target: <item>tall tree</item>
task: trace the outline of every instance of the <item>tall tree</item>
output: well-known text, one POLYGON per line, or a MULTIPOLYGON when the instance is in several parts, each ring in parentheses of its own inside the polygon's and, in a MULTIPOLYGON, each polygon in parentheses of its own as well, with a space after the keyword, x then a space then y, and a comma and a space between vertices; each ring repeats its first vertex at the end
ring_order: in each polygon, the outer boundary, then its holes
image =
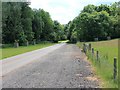
POLYGON ((19 2, 4 2, 3 4, 3 8, 6 8, 4 9, 3 10, 3 16, 4 16, 5 13, 5 17, 3 17, 3 31, 2 33, 3 37, 3 42, 6 43, 12 43, 16 40, 19 40, 20 34, 21 33, 23 29, 22 30, 21 17, 21 6, 19 2))
POLYGON ((84 8, 80 14, 73 20, 71 24, 70 23, 68 27, 69 35, 68 33, 68 38, 70 41, 72 36, 77 37, 77 40, 84 41, 91 41, 95 39, 93 38, 99 38, 99 40, 102 40, 107 39, 108 35, 109 36, 112 38, 119 38, 120 36, 120 30, 119 19, 118 19, 120 15, 119 14, 118 12, 119 8, 119 4, 117 3, 115 3, 111 5, 105 5, 101 4, 100 6, 95 6, 90 4, 84 7, 84 8))
POLYGON ((42 33, 44 25, 44 23, 41 16, 41 9, 38 10, 34 9, 33 11, 34 17, 32 21, 32 27, 34 34, 35 32, 35 37, 34 37, 37 41, 38 43, 41 39, 42 33))
POLYGON ((26 39, 24 40, 32 41, 34 37, 34 32, 32 30, 32 23, 33 15, 32 10, 29 6, 29 2, 25 2, 21 3, 22 10, 21 8, 22 13, 21 17, 22 25, 24 33, 24 34, 26 37, 26 39))
POLYGON ((51 34, 53 30, 53 25, 54 25, 49 13, 44 11, 43 9, 40 10, 42 21, 43 19, 44 25, 42 32, 41 39, 41 40, 45 41, 43 40, 51 40, 53 39, 49 37, 51 37, 51 34))

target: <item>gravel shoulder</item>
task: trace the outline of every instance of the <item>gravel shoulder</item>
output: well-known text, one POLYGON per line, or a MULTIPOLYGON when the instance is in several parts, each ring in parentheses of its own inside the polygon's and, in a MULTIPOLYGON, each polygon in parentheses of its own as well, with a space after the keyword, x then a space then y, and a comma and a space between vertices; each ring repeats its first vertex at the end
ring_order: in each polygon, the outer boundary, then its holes
POLYGON ((3 88, 95 88, 99 87, 99 81, 95 77, 94 73, 91 69, 92 67, 89 62, 85 60, 85 56, 76 45, 72 44, 65 44, 59 48, 42 57, 37 59, 31 63, 27 64, 24 66, 9 73, 2 78, 3 83, 2 84, 3 88))

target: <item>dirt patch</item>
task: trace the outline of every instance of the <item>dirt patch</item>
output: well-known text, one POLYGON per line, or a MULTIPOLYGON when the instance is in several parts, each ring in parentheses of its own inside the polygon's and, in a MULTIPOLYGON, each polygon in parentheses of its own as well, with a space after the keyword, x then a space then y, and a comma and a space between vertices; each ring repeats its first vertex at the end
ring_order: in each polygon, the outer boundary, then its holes
POLYGON ((85 77, 85 79, 92 81, 97 81, 99 80, 95 77, 85 77))

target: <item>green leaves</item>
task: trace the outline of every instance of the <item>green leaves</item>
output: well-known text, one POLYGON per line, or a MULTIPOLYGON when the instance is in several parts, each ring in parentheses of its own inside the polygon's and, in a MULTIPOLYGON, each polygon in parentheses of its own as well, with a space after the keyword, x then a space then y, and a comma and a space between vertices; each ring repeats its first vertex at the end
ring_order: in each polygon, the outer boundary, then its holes
POLYGON ((3 33, 3 42, 8 43, 13 43, 14 41, 19 39, 19 35, 22 30, 21 17, 21 8, 19 3, 15 2, 14 3, 8 2, 2 2, 4 3, 3 6, 4 10, 3 8, 3 16, 4 16, 5 13, 5 17, 3 17, 3 31, 2 35, 3 33))
POLYGON ((95 6, 90 4, 90 5, 85 6, 81 13, 71 22, 70 22, 69 26, 68 30, 69 29, 68 39, 71 40, 72 40, 73 36, 77 37, 77 40, 84 41, 91 41, 95 39, 93 38, 99 38, 99 40, 107 39, 108 35, 109 36, 113 38, 119 38, 120 36, 120 29, 117 28, 120 28, 119 21, 118 23, 118 18, 116 17, 119 17, 118 12, 115 12, 119 9, 117 5, 119 4, 117 3, 115 3, 111 5, 110 6, 106 5, 95 6), (76 32, 77 32, 77 34, 73 34, 76 32))
POLYGON ((54 29, 52 33, 54 33, 51 35, 55 38, 53 38, 54 41, 58 41, 64 39, 62 40, 66 39, 66 37, 64 31, 64 26, 59 23, 59 22, 55 20, 54 23, 54 28, 53 26, 54 29))
POLYGON ((3 5, 3 9, 2 11, 3 15, 2 20, 3 31, 2 33, 3 39, 3 43, 13 43, 16 41, 14 40, 19 40, 20 45, 23 45, 26 41, 31 42, 32 42, 35 38, 37 42, 44 41, 51 41, 63 39, 63 37, 65 37, 64 31, 64 27, 58 22, 58 25, 54 23, 55 22, 51 19, 50 14, 42 9, 37 10, 35 9, 32 10, 29 6, 29 2, 5 2, 1 5, 3 5))

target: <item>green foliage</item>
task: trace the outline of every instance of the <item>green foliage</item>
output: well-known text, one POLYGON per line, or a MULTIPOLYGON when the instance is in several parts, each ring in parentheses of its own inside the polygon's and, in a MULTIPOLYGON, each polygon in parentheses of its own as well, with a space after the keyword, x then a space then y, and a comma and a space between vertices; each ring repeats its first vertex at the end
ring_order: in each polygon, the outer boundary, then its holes
POLYGON ((51 36, 50 32, 51 34, 53 30, 53 22, 48 12, 45 12, 42 8, 41 13, 41 17, 44 23, 44 26, 42 31, 41 38, 43 40, 51 40, 50 36, 51 36))
POLYGON ((82 12, 92 13, 93 12, 97 10, 94 10, 98 7, 95 6, 90 4, 86 6, 85 6, 82 12))
MULTIPOLYGON (((32 30, 32 21, 33 17, 31 8, 27 5, 29 5, 29 3, 25 2, 20 4, 22 4, 22 13, 21 18, 23 30, 25 35, 26 35, 26 39, 29 41, 32 41, 34 37, 34 32, 32 30)), ((23 35, 23 37, 24 37, 24 36, 23 35)), ((24 42, 24 41, 23 40, 23 42, 24 42)))
POLYGON ((59 23, 60 22, 54 21, 52 20, 50 14, 42 9, 37 10, 35 9, 31 9, 29 6, 30 3, 28 2, 5 2, 1 5, 3 5, 2 11, 3 15, 2 20, 3 31, 2 34, 3 38, 2 40, 4 44, 10 44, 15 42, 15 40, 18 40, 20 44, 20 45, 24 45, 26 42, 27 40, 30 43, 32 43, 34 39, 38 42, 37 43, 41 42, 42 41, 57 41, 62 39, 66 39, 66 34, 64 32, 64 26, 59 23))
POLYGON ((38 10, 33 10, 33 13, 34 17, 32 21, 32 29, 35 34, 34 37, 37 41, 38 43, 40 40, 40 38, 43 30, 44 24, 44 23, 40 14, 41 14, 41 10, 40 9, 38 10))
POLYGON ((54 23, 54 30, 52 34, 52 36, 54 40, 54 42, 58 42, 60 40, 65 40, 66 38, 64 31, 64 26, 59 23, 59 22, 55 20, 54 23))
POLYGON ((107 39, 108 35, 109 36, 112 38, 120 38, 120 26, 119 24, 120 20, 118 19, 120 16, 119 12, 120 8, 119 6, 119 2, 117 2, 113 4, 108 6, 109 5, 105 5, 95 6, 90 4, 84 7, 84 8, 79 15, 80 16, 78 16, 72 21, 68 23, 67 27, 65 27, 67 32, 67 34, 66 34, 69 40, 72 40, 72 37, 71 37, 74 32, 77 32, 76 36, 77 38, 77 40, 84 41, 93 41, 95 37, 96 38, 99 38, 99 40, 103 40, 107 39))
POLYGON ((13 43, 14 41, 19 39, 20 35, 20 34, 23 30, 21 22, 21 10, 20 3, 15 2, 13 3, 7 2, 3 2, 3 8, 6 8, 4 9, 3 9, 3 13, 2 13, 4 17, 3 18, 3 22, 2 20, 3 24, 3 28, 1 29, 3 29, 2 33, 3 37, 3 42, 6 43, 13 43))

